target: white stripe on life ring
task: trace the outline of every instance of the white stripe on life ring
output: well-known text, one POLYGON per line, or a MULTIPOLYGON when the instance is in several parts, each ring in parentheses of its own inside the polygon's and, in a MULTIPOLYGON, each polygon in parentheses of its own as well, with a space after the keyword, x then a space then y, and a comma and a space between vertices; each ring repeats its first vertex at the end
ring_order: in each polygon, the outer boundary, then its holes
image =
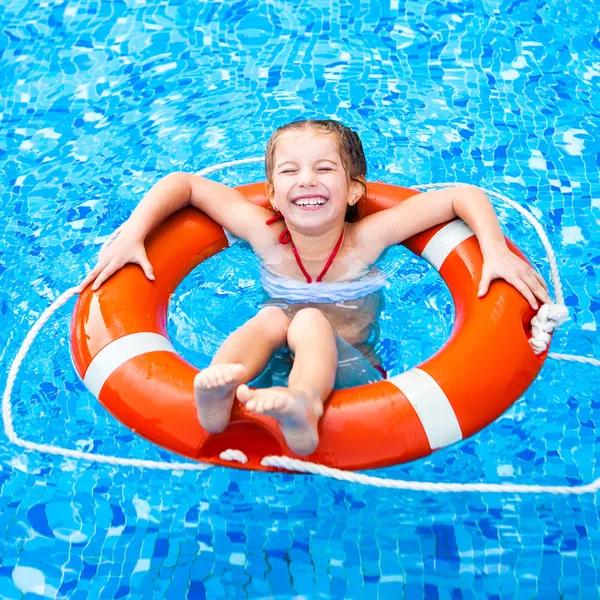
POLYGON ((108 344, 93 358, 82 380, 91 393, 98 397, 103 385, 114 371, 131 358, 154 351, 167 351, 177 353, 169 339, 159 334, 150 332, 142 332, 124 336, 108 344))
POLYGON ((433 378, 426 372, 418 368, 414 368, 404 373, 391 377, 386 381, 398 387, 413 407, 420 419, 432 450, 444 447, 463 439, 461 428, 453 408, 443 390, 433 378))
POLYGON ((439 271, 443 263, 450 253, 461 243, 465 240, 475 235, 474 233, 464 221, 456 219, 445 226, 434 235, 427 244, 421 255, 421 257, 428 261, 435 269, 439 271))

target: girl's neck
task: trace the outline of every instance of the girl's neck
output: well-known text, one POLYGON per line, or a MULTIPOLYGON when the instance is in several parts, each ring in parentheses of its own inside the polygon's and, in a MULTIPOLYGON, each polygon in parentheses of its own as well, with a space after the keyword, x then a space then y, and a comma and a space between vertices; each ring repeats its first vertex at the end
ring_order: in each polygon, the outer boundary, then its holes
POLYGON ((303 261, 318 262, 327 260, 330 256, 346 227, 346 222, 344 221, 320 234, 306 234, 292 228, 288 228, 295 246, 303 261))

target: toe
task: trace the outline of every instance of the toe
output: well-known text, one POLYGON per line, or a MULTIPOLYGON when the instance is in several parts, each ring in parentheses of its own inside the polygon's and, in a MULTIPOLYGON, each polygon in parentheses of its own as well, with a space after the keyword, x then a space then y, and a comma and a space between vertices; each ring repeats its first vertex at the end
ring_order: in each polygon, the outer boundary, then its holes
POLYGON ((273 409, 277 410, 281 410, 285 408, 287 403, 286 400, 287 400, 285 396, 281 395, 279 395, 275 400, 273 405, 273 409))
POLYGON ((230 370, 233 378, 238 379, 243 376, 246 372, 246 369, 243 364, 235 363, 230 366, 230 370))
POLYGON ((225 373, 225 378, 227 385, 239 379, 240 375, 239 373, 240 369, 239 368, 241 365, 232 364, 227 366, 225 373))
POLYGON ((276 399, 277 401, 277 396, 273 395, 270 395, 265 398, 264 405, 264 410, 269 411, 273 410, 276 399))
POLYGON ((237 387, 236 394, 241 403, 246 404, 254 398, 255 394, 254 390, 250 389, 247 385, 242 384, 237 387))
POLYGON ((229 365, 225 366, 224 366, 221 372, 221 377, 223 381, 223 384, 226 385, 230 383, 233 379, 231 372, 231 369, 229 365))

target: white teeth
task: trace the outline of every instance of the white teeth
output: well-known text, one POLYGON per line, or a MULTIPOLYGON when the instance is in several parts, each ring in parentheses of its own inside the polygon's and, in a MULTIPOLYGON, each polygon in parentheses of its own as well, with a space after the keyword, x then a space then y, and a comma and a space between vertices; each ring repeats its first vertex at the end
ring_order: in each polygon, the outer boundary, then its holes
POLYGON ((295 200, 295 204, 299 206, 312 206, 323 205, 326 201, 322 199, 301 199, 296 201, 295 200))

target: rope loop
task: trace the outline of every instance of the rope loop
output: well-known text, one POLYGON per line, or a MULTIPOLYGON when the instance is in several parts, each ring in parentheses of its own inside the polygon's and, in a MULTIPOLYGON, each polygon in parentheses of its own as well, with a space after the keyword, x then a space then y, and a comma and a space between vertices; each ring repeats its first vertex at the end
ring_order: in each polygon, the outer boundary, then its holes
POLYGON ((564 304, 548 303, 542 305, 538 312, 533 318, 531 322, 532 330, 532 336, 529 342, 536 354, 540 354, 548 349, 550 342, 552 332, 565 322, 570 320, 568 308, 564 304))
MULTIPOLYGON (((556 486, 538 485, 428 482, 392 480, 337 469, 283 456, 269 456, 262 459, 261 464, 269 467, 319 475, 339 480, 377 487, 430 492, 465 492, 577 494, 596 494, 600 488, 600 478, 588 484, 580 486, 556 486)), ((9 368, 2 400, 2 418, 7 439, 15 445, 28 450, 104 464, 177 471, 201 471, 212 466, 198 462, 176 463, 114 457, 32 442, 19 438, 14 429, 11 400, 12 392, 20 366, 39 332, 52 315, 72 297, 78 293, 78 287, 73 287, 62 294, 43 312, 26 336, 9 368)), ((515 202, 496 192, 484 190, 491 196, 501 200, 522 214, 537 232, 546 251, 557 301, 542 306, 532 321, 532 337, 530 342, 536 354, 546 350, 550 341, 550 334, 570 317, 563 300, 562 289, 555 254, 541 225, 534 216, 515 202)), ((220 164, 200 171, 197 175, 204 175, 234 165, 260 162, 264 158, 250 158, 220 164)), ((548 356, 560 360, 570 360, 600 367, 600 361, 596 358, 552 353, 548 356)), ((246 464, 249 460, 241 450, 229 449, 220 454, 220 459, 246 464)), ((457 185, 455 182, 417 186, 421 189, 438 189, 457 185)), ((104 242, 101 250, 110 244, 119 233, 120 227, 104 242)))

